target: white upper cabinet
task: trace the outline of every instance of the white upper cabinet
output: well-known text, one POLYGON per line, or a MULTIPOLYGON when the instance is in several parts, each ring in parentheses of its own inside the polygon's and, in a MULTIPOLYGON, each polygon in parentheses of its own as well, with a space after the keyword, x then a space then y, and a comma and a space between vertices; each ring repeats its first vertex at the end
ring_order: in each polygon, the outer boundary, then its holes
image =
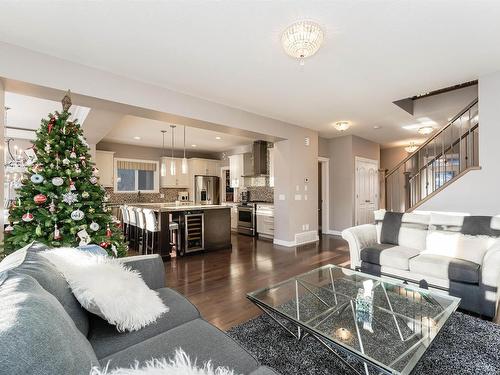
POLYGON ((170 157, 162 157, 160 167, 160 187, 177 188, 189 188, 189 170, 187 174, 182 174, 181 168, 182 164, 182 159, 176 158, 173 159, 175 163, 175 175, 171 175, 170 167, 172 158, 170 157), (163 168, 166 170, 165 176, 161 176, 161 172, 163 168))
POLYGON ((243 167, 244 159, 243 154, 233 155, 229 156, 230 178, 230 187, 234 188, 238 188, 243 186, 243 176, 242 178, 243 171, 243 167))
POLYGON ((99 170, 99 181, 102 186, 107 187, 113 187, 114 165, 114 152, 106 151, 96 150, 95 162, 96 166, 99 170))

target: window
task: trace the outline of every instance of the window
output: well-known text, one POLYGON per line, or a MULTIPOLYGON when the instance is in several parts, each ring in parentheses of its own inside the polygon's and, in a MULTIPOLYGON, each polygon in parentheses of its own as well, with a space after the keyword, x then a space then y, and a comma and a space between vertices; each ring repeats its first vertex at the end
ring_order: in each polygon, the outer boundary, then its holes
POLYGON ((115 161, 115 192, 135 192, 139 191, 144 192, 158 192, 158 162, 129 159, 117 159, 115 161))

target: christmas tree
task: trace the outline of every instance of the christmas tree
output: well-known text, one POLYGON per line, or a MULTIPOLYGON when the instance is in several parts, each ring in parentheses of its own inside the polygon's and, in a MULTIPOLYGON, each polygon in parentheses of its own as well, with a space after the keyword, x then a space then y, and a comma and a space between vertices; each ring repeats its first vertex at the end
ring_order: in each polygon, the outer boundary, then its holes
POLYGON ((5 230, 5 252, 12 252, 34 241, 38 241, 53 247, 67 246, 72 247, 93 243, 105 248, 111 256, 126 256, 126 246, 120 230, 113 223, 111 214, 105 203, 106 195, 104 188, 98 183, 98 171, 90 160, 89 147, 83 135, 83 131, 77 121, 69 121, 71 101, 69 91, 63 99, 63 111, 48 115, 48 119, 43 119, 32 148, 26 151, 27 159, 27 170, 17 190, 18 199, 11 205, 9 220, 11 224, 5 230))

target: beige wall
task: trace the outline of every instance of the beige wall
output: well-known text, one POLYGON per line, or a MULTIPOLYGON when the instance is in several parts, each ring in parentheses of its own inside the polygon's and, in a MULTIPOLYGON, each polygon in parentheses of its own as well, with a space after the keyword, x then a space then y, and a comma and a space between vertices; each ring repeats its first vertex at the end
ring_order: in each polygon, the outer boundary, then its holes
POLYGON ((336 233, 354 224, 355 194, 355 156, 376 160, 380 160, 380 147, 378 144, 356 136, 349 136, 351 135, 329 139, 320 139, 319 156, 330 158, 330 169, 329 173, 330 181, 329 223, 331 232, 336 233))
POLYGON ((405 158, 410 154, 404 150, 404 147, 394 147, 392 148, 380 149, 380 169, 386 169, 389 171, 392 169, 405 158))

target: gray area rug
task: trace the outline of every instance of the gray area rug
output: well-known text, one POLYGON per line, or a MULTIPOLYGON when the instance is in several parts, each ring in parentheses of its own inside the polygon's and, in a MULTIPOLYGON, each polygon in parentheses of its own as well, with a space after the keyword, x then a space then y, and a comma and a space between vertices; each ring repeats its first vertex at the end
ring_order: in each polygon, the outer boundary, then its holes
MULTIPOLYGON (((450 318, 430 347, 419 362, 412 373, 414 375, 468 374, 472 375, 493 374, 500 374, 500 326, 456 311, 450 318)), ((308 336, 300 342, 287 333, 266 315, 261 316, 231 329, 228 334, 240 343, 258 359, 261 363, 274 369, 282 375, 295 374, 349 374, 353 372, 313 338, 308 336)), ((363 372, 362 364, 353 357, 338 352, 340 356, 359 371, 363 372)))

